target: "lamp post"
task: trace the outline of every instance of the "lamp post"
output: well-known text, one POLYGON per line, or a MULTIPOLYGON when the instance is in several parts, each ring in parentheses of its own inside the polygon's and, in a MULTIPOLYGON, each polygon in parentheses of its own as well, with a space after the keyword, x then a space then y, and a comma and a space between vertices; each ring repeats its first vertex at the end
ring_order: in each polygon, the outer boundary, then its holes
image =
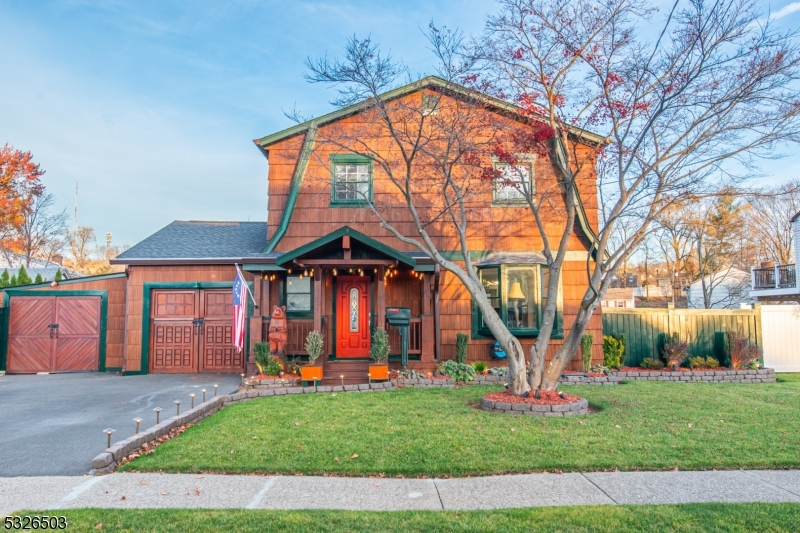
POLYGON ((180 400, 176 400, 174 403, 176 404, 176 416, 180 414, 180 404, 181 404, 180 400))
POLYGON ((203 399, 203 403, 205 403, 206 399, 206 389, 201 389, 203 399))
POLYGON ((191 406, 192 410, 194 408, 194 404, 195 394, 193 393, 190 394, 191 402, 191 406))
POLYGON ((136 424, 136 427, 135 434, 138 434, 139 432, 140 422, 141 424, 142 419, 138 417, 134 419, 133 419, 136 424))
POLYGON ((107 434, 107 448, 111 448, 111 436, 114 431, 115 433, 115 429, 108 428, 103 431, 107 434))
POLYGON ((159 407, 157 407, 153 409, 156 413, 157 422, 155 423, 159 424, 160 422, 160 412, 163 410, 159 407))

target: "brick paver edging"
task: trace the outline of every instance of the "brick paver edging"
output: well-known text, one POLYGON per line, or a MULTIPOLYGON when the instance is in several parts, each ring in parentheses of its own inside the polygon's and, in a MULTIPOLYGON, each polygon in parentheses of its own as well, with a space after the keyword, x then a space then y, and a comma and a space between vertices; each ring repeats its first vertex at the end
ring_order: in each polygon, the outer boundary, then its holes
POLYGON ((480 399, 480 405, 481 409, 491 412, 510 414, 521 414, 535 416, 560 416, 583 415, 588 414, 588 400, 584 399, 575 402, 564 404, 551 405, 520 403, 512 403, 490 400, 485 397, 480 399))
POLYGON ((658 371, 640 372, 618 372, 614 374, 621 380, 640 380, 663 381, 692 382, 746 383, 775 383, 776 379, 774 369, 767 368, 756 370, 711 370, 687 372, 658 371))
POLYGON ((95 475, 104 475, 113 472, 117 465, 122 459, 146 444, 168 434, 172 429, 191 423, 196 423, 216 412, 223 407, 256 398, 263 397, 296 394, 338 392, 375 392, 396 389, 396 384, 392 382, 338 386, 299 387, 272 387, 254 388, 233 394, 217 396, 179 415, 174 416, 146 429, 131 437, 115 443, 93 459, 91 473, 95 475))

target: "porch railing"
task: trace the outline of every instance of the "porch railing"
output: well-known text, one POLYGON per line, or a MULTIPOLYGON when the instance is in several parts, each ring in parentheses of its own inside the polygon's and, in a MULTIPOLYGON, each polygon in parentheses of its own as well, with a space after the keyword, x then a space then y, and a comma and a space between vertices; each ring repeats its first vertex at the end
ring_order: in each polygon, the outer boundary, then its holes
MULTIPOLYGON (((420 355, 422 351, 422 341, 421 337, 422 325, 422 321, 421 317, 413 317, 410 319, 409 332, 409 345, 408 347, 410 355, 420 355)), ((401 343, 399 331, 397 327, 389 326, 388 330, 389 336, 389 342, 391 349, 390 355, 400 355, 401 351, 401 343)))
POLYGON ((796 265, 790 264, 788 265, 779 265, 774 267, 762 268, 752 268, 752 283, 755 290, 797 288, 796 265))

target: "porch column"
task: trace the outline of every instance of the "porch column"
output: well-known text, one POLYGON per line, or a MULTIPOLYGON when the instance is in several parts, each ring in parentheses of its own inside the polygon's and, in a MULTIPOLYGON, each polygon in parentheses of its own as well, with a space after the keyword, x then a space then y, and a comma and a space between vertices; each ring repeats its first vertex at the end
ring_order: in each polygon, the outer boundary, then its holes
POLYGON ((375 285, 376 291, 375 290, 376 298, 376 322, 375 327, 381 327, 385 328, 385 310, 386 306, 384 278, 385 270, 385 266, 379 266, 375 275, 376 277, 375 285))
POLYGON ((432 277, 430 272, 424 272, 423 276, 420 296, 422 301, 421 310, 421 361, 434 361, 435 357, 434 346, 435 342, 434 325, 434 319, 432 311, 432 294, 431 289, 432 277))
POLYGON ((313 268, 314 275, 313 276, 314 304, 314 319, 313 326, 315 331, 322 332, 323 299, 322 268, 316 264, 313 268))

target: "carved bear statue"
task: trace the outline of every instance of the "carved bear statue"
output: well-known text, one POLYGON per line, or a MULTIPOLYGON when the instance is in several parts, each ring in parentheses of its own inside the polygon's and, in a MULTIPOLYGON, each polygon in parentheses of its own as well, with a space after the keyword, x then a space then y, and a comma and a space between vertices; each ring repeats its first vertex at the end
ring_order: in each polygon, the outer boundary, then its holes
POLYGON ((268 337, 270 348, 270 354, 277 356, 281 356, 285 355, 285 350, 287 342, 287 330, 286 307, 274 306, 271 317, 268 337))

